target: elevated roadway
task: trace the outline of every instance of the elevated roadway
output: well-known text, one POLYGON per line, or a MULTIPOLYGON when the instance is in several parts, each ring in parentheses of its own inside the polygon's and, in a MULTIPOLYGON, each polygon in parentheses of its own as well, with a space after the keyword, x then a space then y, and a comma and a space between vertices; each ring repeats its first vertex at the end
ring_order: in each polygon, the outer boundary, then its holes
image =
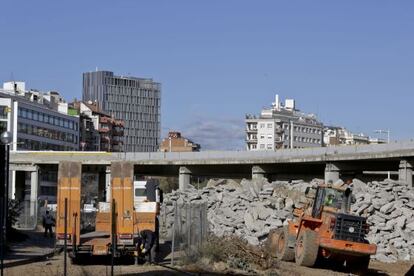
POLYGON ((30 171, 37 166, 48 164, 57 164, 61 161, 75 161, 80 162, 84 165, 107 166, 114 161, 129 161, 134 163, 136 173, 150 175, 180 175, 180 183, 183 188, 189 181, 189 176, 194 175, 205 176, 238 177, 258 177, 267 175, 298 174, 319 174, 324 175, 326 180, 334 181, 339 178, 341 174, 368 171, 398 171, 399 179, 406 181, 412 186, 412 165, 414 158, 414 141, 385 144, 350 146, 338 146, 318 148, 296 149, 287 149, 274 152, 262 151, 229 151, 177 152, 145 152, 137 153, 73 152, 36 151, 19 151, 11 153, 11 169, 16 170, 26 170, 30 171))

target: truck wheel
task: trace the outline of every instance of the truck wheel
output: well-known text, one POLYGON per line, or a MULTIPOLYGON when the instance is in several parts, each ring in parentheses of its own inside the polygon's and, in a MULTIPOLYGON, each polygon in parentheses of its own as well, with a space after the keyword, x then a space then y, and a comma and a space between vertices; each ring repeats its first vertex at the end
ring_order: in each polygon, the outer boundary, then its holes
POLYGON ((296 240, 295 253, 295 258, 296 264, 308 267, 312 267, 315 263, 318 255, 319 245, 317 239, 317 234, 311 230, 306 229, 301 232, 297 241, 296 240))
POLYGON ((346 259, 346 268, 352 273, 358 275, 365 275, 368 269, 370 260, 370 256, 368 255, 369 256, 365 256, 355 257, 353 256, 346 259))
POLYGON ((288 228, 286 225, 282 230, 281 228, 276 241, 276 255, 277 259, 284 261, 293 261, 295 257, 295 253, 293 248, 289 248, 288 245, 289 235, 288 228))

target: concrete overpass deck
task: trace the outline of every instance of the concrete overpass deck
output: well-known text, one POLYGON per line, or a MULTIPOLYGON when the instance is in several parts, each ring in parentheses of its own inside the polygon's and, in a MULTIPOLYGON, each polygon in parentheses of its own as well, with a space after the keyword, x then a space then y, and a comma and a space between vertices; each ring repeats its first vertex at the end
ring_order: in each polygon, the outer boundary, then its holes
POLYGON ((33 151, 17 151, 11 153, 11 164, 57 164, 61 161, 75 161, 93 165, 109 165, 113 161, 130 161, 137 165, 177 165, 181 166, 192 165, 248 164, 253 165, 266 164, 311 163, 319 163, 349 161, 386 160, 398 160, 410 158, 414 158, 414 141, 374 145, 342 146, 325 147, 321 148, 291 149, 286 149, 273 152, 261 151, 213 151, 191 152, 139 152, 133 153, 81 152, 33 151))
POLYGON ((296 149, 288 149, 275 152, 229 151, 179 152, 139 152, 133 153, 81 152, 27 151, 11 152, 11 171, 37 171, 38 167, 44 165, 57 164, 61 161, 71 161, 80 162, 86 166, 95 166, 106 167, 115 161, 125 161, 134 162, 136 174, 156 176, 179 176, 180 187, 184 188, 190 181, 192 175, 202 176, 235 178, 240 177, 259 177, 266 176, 276 178, 282 175, 303 175, 324 176, 326 181, 335 181, 342 175, 356 175, 365 171, 398 171, 399 180, 406 181, 412 187, 412 171, 414 156, 414 141, 375 145, 341 146, 318 148, 296 149))

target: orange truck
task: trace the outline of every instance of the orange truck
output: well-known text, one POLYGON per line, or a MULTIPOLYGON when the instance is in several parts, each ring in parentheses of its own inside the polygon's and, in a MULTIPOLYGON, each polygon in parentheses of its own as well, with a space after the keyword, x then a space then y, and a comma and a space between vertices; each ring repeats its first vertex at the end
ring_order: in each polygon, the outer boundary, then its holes
MULTIPOLYGON (((80 163, 74 162, 61 162, 59 166, 56 226, 56 246, 63 246, 66 238, 67 247, 71 257, 75 262, 84 255, 113 255, 114 257, 133 256, 138 260, 143 254, 145 247, 152 260, 156 257, 153 249, 148 252, 148 248, 155 249, 154 244, 158 244, 158 221, 160 198, 159 196, 151 202, 147 199, 135 201, 134 195, 136 192, 134 186, 133 164, 129 162, 112 162, 111 168, 110 202, 99 202, 99 208, 97 208, 94 230, 86 233, 81 233, 81 220, 83 209, 81 205, 81 181, 82 167, 80 163), (67 214, 65 218, 65 199, 67 203, 67 214), (65 219, 66 221, 66 236, 65 233, 65 219)), ((149 189, 157 190, 153 194, 159 193, 159 188, 154 185, 149 189)))
POLYGON ((368 268, 370 259, 370 255, 376 254, 377 245, 371 244, 365 239, 369 229, 366 218, 350 214, 350 208, 352 201, 351 190, 347 185, 337 186, 330 184, 321 184, 313 191, 308 187, 305 193, 308 201, 304 208, 294 210, 295 219, 289 222, 287 226, 272 233, 269 237, 271 249, 278 259, 286 261, 295 261, 298 265, 311 267, 319 260, 334 267, 340 267, 345 264, 348 269, 355 273, 364 273, 368 268))

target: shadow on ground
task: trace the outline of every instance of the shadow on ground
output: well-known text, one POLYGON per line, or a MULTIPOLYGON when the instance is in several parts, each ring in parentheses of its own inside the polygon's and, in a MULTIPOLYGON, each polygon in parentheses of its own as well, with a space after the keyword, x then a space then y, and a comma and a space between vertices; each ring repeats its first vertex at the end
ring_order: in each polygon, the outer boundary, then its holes
POLYGON ((405 275, 406 276, 414 276, 414 265, 412 265, 410 269, 409 269, 405 275))

